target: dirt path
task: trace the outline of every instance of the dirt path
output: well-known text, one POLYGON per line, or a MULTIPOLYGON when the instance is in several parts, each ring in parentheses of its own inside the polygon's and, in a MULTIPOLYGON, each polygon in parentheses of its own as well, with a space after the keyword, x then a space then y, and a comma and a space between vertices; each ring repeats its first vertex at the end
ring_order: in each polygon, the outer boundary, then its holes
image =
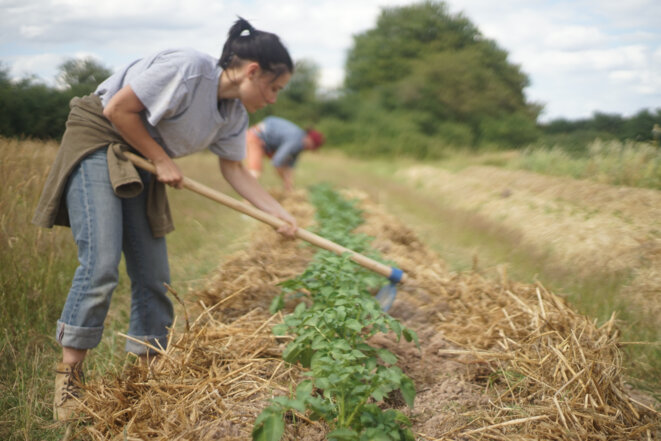
POLYGON ((493 167, 470 167, 457 173, 452 173, 429 167, 412 167, 400 172, 411 184, 437 195, 447 204, 488 217, 493 222, 508 225, 521 231, 525 243, 540 248, 549 246, 556 259, 566 265, 586 271, 616 271, 637 266, 639 259, 646 251, 661 248, 661 192, 653 190, 611 186, 565 178, 551 177, 523 171, 506 170, 493 167))

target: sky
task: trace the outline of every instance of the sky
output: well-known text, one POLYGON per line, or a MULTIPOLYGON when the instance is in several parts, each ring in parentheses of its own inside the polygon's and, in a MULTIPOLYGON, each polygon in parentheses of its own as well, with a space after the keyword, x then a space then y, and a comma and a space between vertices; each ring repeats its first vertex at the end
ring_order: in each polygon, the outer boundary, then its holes
MULTIPOLYGON (((54 87, 58 66, 66 59, 91 56, 112 71, 152 52, 171 47, 192 47, 218 57, 229 28, 238 15, 247 18, 256 28, 278 34, 295 60, 309 59, 320 67, 320 85, 327 90, 341 86, 346 55, 353 43, 353 36, 374 28, 382 8, 409 5, 419 1, 390 0, 16 0, 0 0, 0 64, 16 79, 31 75, 54 87)), ((508 61, 519 66, 531 82, 525 90, 527 100, 544 106, 540 121, 587 118, 598 112, 630 116, 644 109, 661 109, 661 0, 447 0, 448 11, 468 18, 486 38, 492 39, 509 54, 508 61)))

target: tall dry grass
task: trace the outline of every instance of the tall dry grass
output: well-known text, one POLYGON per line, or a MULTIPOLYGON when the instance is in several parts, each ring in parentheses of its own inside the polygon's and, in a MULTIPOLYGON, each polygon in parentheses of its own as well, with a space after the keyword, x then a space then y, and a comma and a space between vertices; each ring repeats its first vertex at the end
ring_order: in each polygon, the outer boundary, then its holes
MULTIPOLYGON (((76 248, 69 229, 61 227, 45 229, 34 226, 31 220, 49 168, 56 154, 58 143, 0 138, 0 440, 53 440, 62 438, 61 429, 52 425, 52 402, 54 367, 61 351, 54 338, 55 326, 68 292, 77 263, 76 248)), ((241 246, 253 224, 219 205, 186 191, 170 191, 169 195, 176 229, 168 238, 172 283, 186 303, 186 293, 203 283, 207 275, 220 264, 221 256, 241 246)), ((126 332, 130 303, 129 281, 122 263, 120 267, 120 282, 114 293, 101 344, 87 356, 86 373, 88 378, 121 368, 125 360, 120 332, 126 332)), ((219 173, 217 161, 211 154, 198 154, 181 161, 180 165, 186 174, 222 190, 229 191, 219 173)), ((180 306, 175 300, 175 310, 180 314, 180 306)))
POLYGON ((588 179, 607 184, 657 189, 661 189, 661 150, 658 146, 648 143, 628 141, 622 142, 616 140, 604 141, 597 139, 588 145, 586 153, 580 156, 568 153, 562 146, 556 146, 549 148, 532 145, 511 161, 510 165, 515 168, 519 168, 541 173, 562 176, 569 176, 579 179, 588 179))
POLYGON ((0 416, 0 438, 8 440, 19 439, 57 439, 58 432, 47 427, 52 417, 47 397, 52 397, 52 371, 57 352, 52 334, 76 264, 76 250, 69 231, 64 229, 45 230, 35 227, 30 221, 44 182, 46 173, 57 149, 54 143, 0 139, 0 261, 0 416))

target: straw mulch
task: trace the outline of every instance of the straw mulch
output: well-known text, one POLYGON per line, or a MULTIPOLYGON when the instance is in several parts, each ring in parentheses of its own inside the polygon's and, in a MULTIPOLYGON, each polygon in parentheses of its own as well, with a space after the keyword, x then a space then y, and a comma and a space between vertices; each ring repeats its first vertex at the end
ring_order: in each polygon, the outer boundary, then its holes
MULTIPOLYGON (((398 355, 402 369, 414 379, 418 392, 415 409, 409 411, 394 393, 386 402, 409 413, 418 440, 493 439, 497 440, 572 439, 603 440, 660 439, 660 415, 644 397, 635 398, 624 382, 617 327, 614 319, 599 327, 570 308, 562 299, 538 285, 512 282, 502 270, 500 280, 491 280, 475 272, 457 274, 449 272, 440 258, 425 247, 414 234, 356 192, 347 195, 360 199, 368 220, 361 230, 375 237, 374 246, 406 272, 410 280, 401 286, 391 314, 419 334, 421 349, 387 335, 376 336, 370 343, 387 347, 398 355)), ((314 250, 280 238, 268 228, 260 228, 249 248, 228 258, 211 278, 208 287, 197 295, 201 302, 185 331, 173 333, 170 345, 150 367, 128 363, 124 372, 89 383, 83 403, 84 423, 79 430, 93 440, 147 439, 160 440, 250 439, 253 421, 274 394, 286 394, 300 378, 300 369, 282 363, 280 355, 288 339, 276 339, 269 330, 281 317, 268 315, 267 306, 278 289, 275 284, 303 271, 314 250)), ((322 440, 328 428, 297 414, 287 425, 285 440, 322 440)), ((284 202, 306 225, 311 219, 311 211, 298 194, 284 202)))
POLYGON ((499 281, 488 280, 477 273, 452 274, 438 272, 426 249, 400 226, 392 229, 397 222, 371 205, 369 221, 363 230, 368 234, 387 233, 376 243, 386 256, 398 262, 415 280, 401 290, 391 314, 407 316, 412 309, 435 327, 454 348, 440 348, 438 354, 459 359, 468 368, 457 376, 481 385, 488 396, 488 405, 477 405, 461 414, 448 414, 444 422, 447 430, 433 435, 436 439, 481 438, 509 440, 516 439, 657 439, 661 433, 659 414, 648 401, 632 398, 622 376, 622 357, 615 318, 600 326, 574 311, 565 301, 538 284, 524 284, 510 281, 502 267, 499 281))
POLYGON ((433 166, 415 166, 402 171, 400 176, 444 201, 444 206, 459 213, 470 213, 466 220, 481 229, 494 230, 530 255, 536 255, 561 274, 568 272, 581 277, 611 277, 618 275, 632 275, 627 299, 646 319, 660 325, 661 289, 660 279, 654 275, 661 266, 661 192, 657 190, 610 185, 572 178, 548 176, 523 170, 508 170, 500 167, 472 166, 453 173, 433 166))
POLYGON ((238 318, 229 325, 216 320, 209 308, 194 322, 188 331, 172 339, 167 349, 147 367, 141 364, 128 364, 122 372, 113 377, 103 378, 87 387, 83 409, 90 424, 82 428, 91 439, 104 440, 110 439, 203 440, 221 439, 244 440, 249 438, 252 423, 278 385, 291 382, 294 370, 280 359, 281 350, 270 331, 270 325, 278 318, 261 309, 256 309, 238 318))
MULTIPOLYGON (((284 239, 268 227, 262 226, 254 232, 251 242, 245 250, 232 254, 228 260, 222 263, 216 272, 211 275, 206 288, 196 295, 204 305, 211 306, 223 301, 223 307, 217 309, 215 314, 229 320, 258 305, 267 310, 272 299, 279 292, 278 283, 295 277, 303 272, 316 251, 312 246, 304 246, 298 241, 284 239)), ((288 196, 287 200, 282 202, 302 227, 309 227, 313 221, 315 209, 305 202, 305 193, 300 191, 288 196)))

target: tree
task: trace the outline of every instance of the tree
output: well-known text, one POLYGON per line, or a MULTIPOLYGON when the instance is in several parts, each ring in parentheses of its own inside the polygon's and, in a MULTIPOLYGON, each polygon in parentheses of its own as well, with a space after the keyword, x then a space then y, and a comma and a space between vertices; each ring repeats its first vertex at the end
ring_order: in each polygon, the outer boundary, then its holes
POLYGON ((25 136, 44 139, 58 138, 62 136, 69 109, 68 104, 71 98, 76 95, 80 96, 91 93, 101 81, 109 75, 110 71, 93 60, 89 59, 82 60, 70 60, 61 65, 58 80, 65 90, 50 87, 37 80, 34 76, 29 76, 17 81, 13 81, 9 79, 8 69, 0 65, 0 136, 25 136))
POLYGON ((0 63, 0 135, 9 136, 14 135, 11 122, 12 114, 12 86, 9 77, 9 68, 0 63))
MULTIPOLYGON (((536 122, 541 109, 540 105, 527 102, 524 91, 530 82, 518 65, 508 62, 508 54, 493 41, 483 37, 477 28, 463 15, 450 15, 446 3, 438 1, 425 1, 412 6, 384 8, 377 21, 376 27, 354 37, 354 45, 347 57, 345 85, 347 93, 360 96, 359 102, 373 107, 369 118, 373 118, 380 112, 397 113, 400 118, 409 119, 416 131, 423 136, 418 143, 428 155, 433 155, 434 143, 441 149, 445 145, 456 145, 460 138, 475 143, 521 146, 537 137, 536 122), (423 142, 425 135, 429 142, 423 142)), ((393 141, 393 136, 383 140, 384 145, 393 141)), ((371 131, 364 120, 360 123, 367 131, 371 131)), ((371 133, 370 138, 379 137, 379 133, 371 133)), ((400 127, 411 127, 404 122, 400 127)))
POLYGON ((470 21, 461 15, 453 17, 448 14, 446 3, 427 1, 416 5, 402 7, 384 8, 377 22, 376 28, 354 37, 354 46, 349 52, 346 64, 346 75, 345 84, 348 89, 354 91, 369 89, 400 79, 408 74, 411 61, 422 59, 428 54, 441 51, 460 50, 474 43, 479 37, 479 31, 470 21))
POLYGON ((59 73, 57 77, 57 81, 58 85, 65 89, 73 91, 75 95, 85 95, 93 92, 100 83, 111 75, 112 71, 98 62, 92 57, 76 58, 69 59, 61 64, 58 68, 59 73))
POLYGON ((655 124, 661 124, 661 109, 656 109, 656 115, 647 109, 645 109, 638 112, 630 118, 623 121, 623 125, 621 137, 623 139, 644 140, 651 141, 653 138, 652 130, 655 124))

